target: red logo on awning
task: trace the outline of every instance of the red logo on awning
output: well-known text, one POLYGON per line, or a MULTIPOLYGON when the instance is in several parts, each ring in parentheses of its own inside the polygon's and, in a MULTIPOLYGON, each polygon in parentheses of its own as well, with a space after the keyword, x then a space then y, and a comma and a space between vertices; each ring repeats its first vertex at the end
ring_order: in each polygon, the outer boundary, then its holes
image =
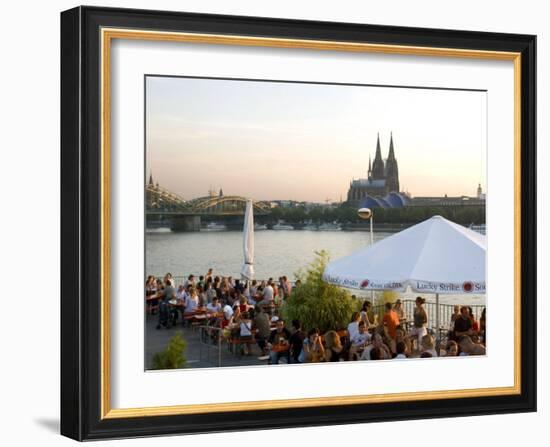
POLYGON ((462 287, 464 292, 472 292, 472 291, 474 287, 472 282, 467 281, 465 282, 464 282, 462 287))
POLYGON ((365 288, 368 287, 369 283, 369 281, 370 280, 366 279, 364 280, 363 280, 361 284, 361 288, 365 288))

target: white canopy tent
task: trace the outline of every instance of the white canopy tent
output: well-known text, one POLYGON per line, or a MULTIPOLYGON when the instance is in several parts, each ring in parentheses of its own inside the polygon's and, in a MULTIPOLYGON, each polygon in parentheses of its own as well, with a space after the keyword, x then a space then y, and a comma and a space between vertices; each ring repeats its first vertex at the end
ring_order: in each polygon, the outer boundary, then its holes
POLYGON ((484 294, 486 289, 486 240, 485 236, 448 220, 440 216, 435 216, 427 220, 395 234, 345 257, 329 263, 324 273, 324 279, 328 282, 350 288, 365 290, 391 290, 403 292, 409 287, 415 292, 436 294, 436 327, 440 328, 439 313, 439 294, 484 294))
POLYGON ((240 272, 243 279, 250 280, 254 279, 254 228, 253 205, 252 200, 248 200, 246 204, 243 231, 243 246, 244 262, 240 272))

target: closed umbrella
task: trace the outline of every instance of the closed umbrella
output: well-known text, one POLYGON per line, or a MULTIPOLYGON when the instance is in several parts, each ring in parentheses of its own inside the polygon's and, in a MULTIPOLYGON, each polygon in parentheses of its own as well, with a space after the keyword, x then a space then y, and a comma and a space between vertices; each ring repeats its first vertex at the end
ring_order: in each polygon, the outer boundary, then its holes
POLYGON ((254 279, 254 229, 253 206, 252 200, 248 200, 246 204, 243 232, 243 244, 244 262, 241 271, 241 275, 243 279, 250 280, 254 279))
POLYGON ((439 294, 484 294, 486 290, 486 236, 464 227, 439 216, 435 216, 429 219, 366 247, 348 256, 329 263, 324 273, 324 279, 328 282, 346 287, 365 290, 384 290, 405 291, 408 286, 415 292, 436 294, 436 327, 440 327, 439 314, 439 294))

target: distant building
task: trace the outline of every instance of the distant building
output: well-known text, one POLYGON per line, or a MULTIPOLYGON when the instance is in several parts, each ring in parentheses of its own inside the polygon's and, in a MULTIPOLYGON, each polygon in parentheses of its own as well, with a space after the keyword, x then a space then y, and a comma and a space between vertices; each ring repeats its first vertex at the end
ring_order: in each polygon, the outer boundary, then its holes
POLYGON ((451 206, 485 206, 486 202, 486 195, 482 191, 481 184, 479 184, 476 192, 476 196, 456 196, 450 197, 446 194, 442 197, 435 196, 429 197, 417 197, 411 198, 409 206, 436 206, 440 207, 451 206))
POLYGON ((486 198, 485 192, 484 194, 482 191, 481 184, 478 184, 477 193, 477 198, 481 200, 485 200, 486 198))
POLYGON ((391 133, 388 157, 385 161, 382 158, 379 135, 378 136, 374 161, 371 165, 371 160, 369 156, 369 165, 367 174, 367 178, 354 179, 350 183, 347 196, 347 204, 356 207, 381 207, 385 208, 402 207, 407 205, 409 201, 408 195, 400 192, 398 164, 394 149, 393 136, 391 133))

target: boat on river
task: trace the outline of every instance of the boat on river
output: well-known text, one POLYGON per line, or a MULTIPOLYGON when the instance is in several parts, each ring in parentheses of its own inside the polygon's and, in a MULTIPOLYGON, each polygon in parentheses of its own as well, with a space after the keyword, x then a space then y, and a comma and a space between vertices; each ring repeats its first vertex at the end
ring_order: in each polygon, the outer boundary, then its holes
POLYGON ((211 222, 206 225, 206 227, 201 231, 223 231, 227 230, 227 226, 224 224, 219 223, 215 222, 211 222))

